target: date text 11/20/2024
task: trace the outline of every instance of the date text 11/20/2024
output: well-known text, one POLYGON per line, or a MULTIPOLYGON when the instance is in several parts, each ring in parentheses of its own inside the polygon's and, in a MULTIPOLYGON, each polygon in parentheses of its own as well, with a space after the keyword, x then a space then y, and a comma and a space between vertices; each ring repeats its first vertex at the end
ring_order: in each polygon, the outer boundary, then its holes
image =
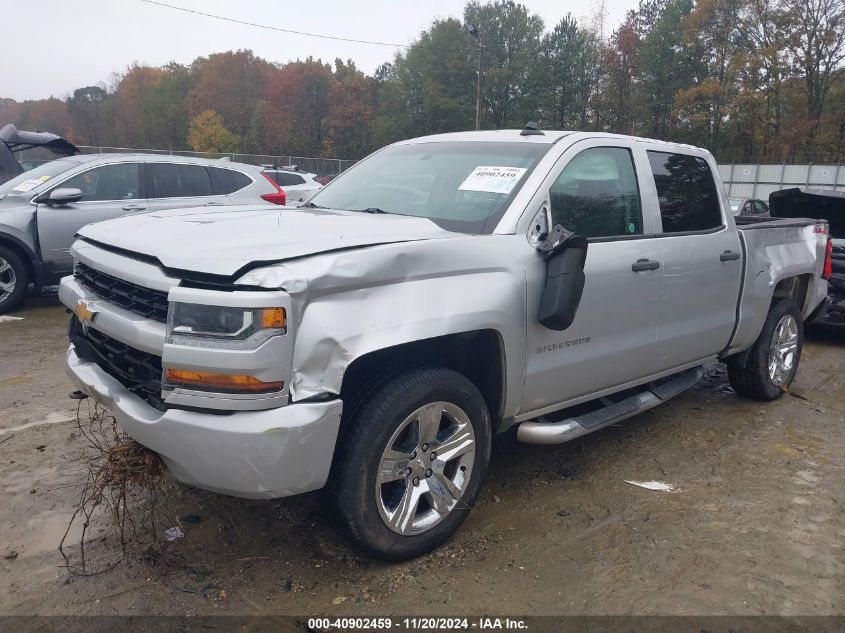
POLYGON ((372 618, 360 617, 341 617, 337 618, 309 618, 307 625, 309 630, 321 631, 328 630, 418 630, 427 631, 450 630, 525 630, 529 627, 524 620, 517 618, 483 617, 478 618, 420 617, 397 618, 381 617, 372 618))

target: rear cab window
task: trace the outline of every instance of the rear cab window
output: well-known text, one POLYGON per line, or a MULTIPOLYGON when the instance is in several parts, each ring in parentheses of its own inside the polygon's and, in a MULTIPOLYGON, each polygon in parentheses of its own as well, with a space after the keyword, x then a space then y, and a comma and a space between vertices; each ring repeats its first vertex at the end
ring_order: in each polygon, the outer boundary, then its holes
POLYGON ((718 191, 709 164, 702 158, 685 154, 654 151, 647 152, 657 192, 664 235, 714 230, 723 227, 718 191))

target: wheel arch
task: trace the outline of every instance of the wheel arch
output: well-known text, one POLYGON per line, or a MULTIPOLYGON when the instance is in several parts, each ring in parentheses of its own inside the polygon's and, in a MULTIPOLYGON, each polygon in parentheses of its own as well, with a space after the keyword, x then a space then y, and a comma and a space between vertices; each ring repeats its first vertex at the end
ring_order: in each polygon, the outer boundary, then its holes
POLYGON ((39 287, 41 286, 43 277, 40 263, 36 255, 28 245, 18 238, 6 232, 0 231, 0 246, 8 248, 20 256, 27 268, 27 273, 29 277, 29 281, 39 287))
POLYGON ((340 393, 344 403, 345 417, 351 417, 357 408, 367 397, 398 372, 414 367, 433 366, 446 367, 464 375, 478 388, 487 405, 495 431, 501 427, 505 408, 507 384, 506 368, 508 363, 502 334, 493 329, 479 329, 402 343, 370 351, 354 359, 347 367, 344 373, 340 393))
POLYGON ((784 278, 778 281, 773 290, 771 304, 780 299, 790 299, 795 302, 802 314, 806 312, 807 307, 806 303, 809 295, 808 291, 813 281, 813 275, 809 273, 784 278))

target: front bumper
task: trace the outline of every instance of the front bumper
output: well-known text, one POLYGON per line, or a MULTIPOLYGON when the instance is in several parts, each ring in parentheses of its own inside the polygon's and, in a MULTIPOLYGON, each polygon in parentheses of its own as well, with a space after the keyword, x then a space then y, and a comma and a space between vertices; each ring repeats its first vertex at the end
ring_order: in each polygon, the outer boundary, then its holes
POLYGON ((127 433, 140 443, 158 453, 175 477, 183 483, 223 494, 251 498, 271 498, 288 496, 318 489, 324 486, 329 473, 343 406, 340 400, 315 403, 302 403, 261 411, 241 411, 223 415, 171 408, 163 412, 151 406, 93 363, 80 359, 72 345, 66 354, 69 375, 78 388, 108 409, 127 433))

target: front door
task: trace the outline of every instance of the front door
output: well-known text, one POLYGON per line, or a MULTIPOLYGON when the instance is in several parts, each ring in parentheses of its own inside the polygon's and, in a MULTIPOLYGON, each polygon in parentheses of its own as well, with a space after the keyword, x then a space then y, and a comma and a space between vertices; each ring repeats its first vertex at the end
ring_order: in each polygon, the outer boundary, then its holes
POLYGON ((590 141, 589 148, 583 150, 583 142, 572 147, 561 158, 557 174, 552 172, 547 198, 553 224, 559 224, 589 239, 585 270, 586 282, 575 320, 569 328, 560 332, 547 329, 537 321, 537 310, 546 274, 546 265, 534 249, 526 248, 525 262, 528 290, 528 357, 522 413, 533 412, 559 403, 620 385, 656 371, 653 353, 663 271, 659 238, 653 234, 653 217, 643 212, 636 173, 647 168, 642 157, 635 159, 631 149, 618 141, 590 141))
POLYGON ((133 213, 145 211, 148 207, 147 200, 141 197, 140 182, 140 167, 138 163, 127 162, 102 165, 82 172, 58 184, 57 188, 77 188, 83 193, 79 202, 58 206, 51 206, 43 202, 38 202, 37 211, 38 238, 42 257, 57 273, 72 270, 72 259, 69 250, 76 233, 85 225, 133 213))

